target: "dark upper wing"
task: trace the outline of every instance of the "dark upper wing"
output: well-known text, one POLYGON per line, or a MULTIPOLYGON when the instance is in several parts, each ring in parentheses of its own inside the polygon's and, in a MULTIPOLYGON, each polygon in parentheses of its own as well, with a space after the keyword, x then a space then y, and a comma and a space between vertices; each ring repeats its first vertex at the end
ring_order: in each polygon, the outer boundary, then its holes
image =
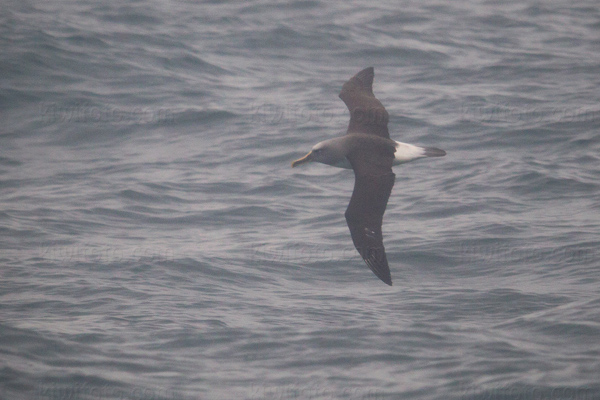
POLYGON ((382 228, 382 220, 395 178, 391 168, 392 160, 388 157, 383 158, 388 165, 382 165, 380 157, 378 165, 371 163, 367 154, 363 153, 359 154, 352 154, 348 156, 355 172, 355 185, 351 199, 345 215, 354 245, 373 273, 388 285, 392 285, 391 276, 383 243, 382 228))
POLYGON ((372 87, 374 76, 374 68, 370 67, 361 71, 344 84, 339 96, 344 101, 350 112, 350 120, 348 128, 348 133, 354 133, 369 134, 389 138, 389 134, 387 126, 389 118, 387 111, 378 99, 374 96, 372 87))

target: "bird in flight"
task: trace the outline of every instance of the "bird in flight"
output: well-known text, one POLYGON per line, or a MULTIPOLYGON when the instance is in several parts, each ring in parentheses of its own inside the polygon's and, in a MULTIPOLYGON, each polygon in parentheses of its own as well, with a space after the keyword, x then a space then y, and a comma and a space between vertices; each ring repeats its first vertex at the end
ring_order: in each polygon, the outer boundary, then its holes
POLYGON ((344 84, 339 96, 350 111, 350 120, 346 135, 317 143, 308 154, 292 163, 292 168, 308 162, 318 162, 336 167, 353 169, 355 174, 355 185, 345 216, 354 245, 372 272, 385 283, 391 286, 392 280, 383 242, 382 227, 382 220, 395 179, 392 166, 401 164, 425 157, 440 157, 446 155, 446 151, 432 147, 421 147, 392 140, 389 135, 388 126, 389 114, 373 93, 374 67, 369 67, 359 72, 344 84))

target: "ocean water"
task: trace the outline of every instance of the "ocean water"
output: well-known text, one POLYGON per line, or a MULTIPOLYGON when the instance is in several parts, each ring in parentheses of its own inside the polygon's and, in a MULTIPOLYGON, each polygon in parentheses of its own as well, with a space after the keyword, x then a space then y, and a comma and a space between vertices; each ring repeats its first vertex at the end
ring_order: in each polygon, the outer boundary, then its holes
POLYGON ((43 2, 8 0, 0 6, 0 399, 247 399, 600 399, 600 7, 596 1, 365 1, 327 2, 320 0, 217 2, 137 0, 128 2, 51 0, 43 2), (319 141, 344 133, 349 113, 337 96, 344 81, 366 66, 375 66, 375 92, 390 114, 390 132, 393 139, 447 150, 447 156, 395 167, 396 182, 384 219, 384 240, 395 286, 389 288, 371 273, 353 247, 343 214, 353 187, 354 173, 318 164, 291 169, 289 164, 319 141))

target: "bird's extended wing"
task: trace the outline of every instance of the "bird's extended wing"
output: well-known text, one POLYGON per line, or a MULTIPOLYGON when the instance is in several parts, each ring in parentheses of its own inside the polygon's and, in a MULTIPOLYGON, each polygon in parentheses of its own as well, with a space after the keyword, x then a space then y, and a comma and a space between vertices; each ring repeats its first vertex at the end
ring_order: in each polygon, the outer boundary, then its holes
POLYGON ((382 228, 382 221, 389 197, 394 184, 395 176, 391 168, 392 159, 384 157, 385 162, 376 164, 369 162, 367 157, 362 154, 352 155, 348 156, 355 172, 355 185, 351 199, 345 215, 354 245, 373 273, 388 285, 392 285, 391 276, 383 243, 382 228))
POLYGON ((370 67, 363 70, 358 73, 344 84, 339 96, 343 100, 350 112, 350 120, 347 133, 376 135, 385 138, 389 138, 388 124, 389 116, 386 110, 382 104, 374 95, 372 87, 374 76, 374 68, 370 67))

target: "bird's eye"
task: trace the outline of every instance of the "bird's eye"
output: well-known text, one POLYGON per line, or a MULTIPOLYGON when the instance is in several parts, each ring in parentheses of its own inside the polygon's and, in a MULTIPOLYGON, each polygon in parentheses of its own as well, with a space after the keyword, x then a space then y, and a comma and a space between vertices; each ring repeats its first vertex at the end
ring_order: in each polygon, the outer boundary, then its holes
POLYGON ((321 149, 317 149, 313 150, 313 152, 317 154, 321 152, 321 149))

